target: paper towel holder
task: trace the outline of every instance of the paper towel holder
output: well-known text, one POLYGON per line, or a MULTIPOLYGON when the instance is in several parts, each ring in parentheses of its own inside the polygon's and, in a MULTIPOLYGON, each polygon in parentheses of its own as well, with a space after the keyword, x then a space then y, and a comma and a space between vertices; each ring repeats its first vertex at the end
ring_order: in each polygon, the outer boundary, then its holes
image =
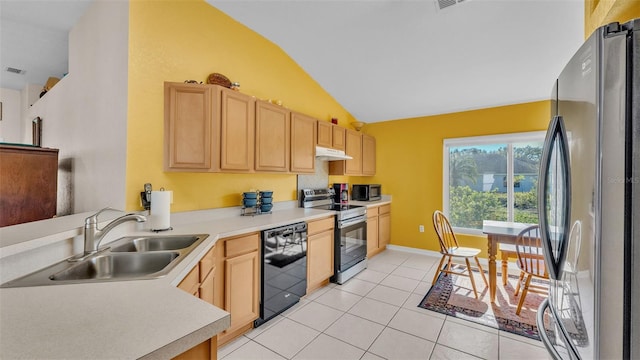
MULTIPOLYGON (((168 227, 164 228, 151 228, 150 230, 153 232, 158 233, 162 231, 174 230, 173 229, 173 227, 169 225, 168 227)), ((151 192, 151 184, 145 184, 145 190, 147 190, 148 188, 149 194, 149 199, 150 209, 151 207, 151 197, 152 199, 151 192), (148 187, 146 186, 149 185, 148 187)), ((153 211, 150 215, 151 221, 152 227, 153 225, 154 220, 153 218, 154 216, 153 211)), ((161 192, 164 192, 166 188, 162 187, 158 190, 161 192)))
POLYGON ((151 204, 151 195, 152 187, 151 183, 145 183, 144 186, 144 191, 140 193, 141 199, 141 203, 144 209, 146 210, 150 210, 151 204))

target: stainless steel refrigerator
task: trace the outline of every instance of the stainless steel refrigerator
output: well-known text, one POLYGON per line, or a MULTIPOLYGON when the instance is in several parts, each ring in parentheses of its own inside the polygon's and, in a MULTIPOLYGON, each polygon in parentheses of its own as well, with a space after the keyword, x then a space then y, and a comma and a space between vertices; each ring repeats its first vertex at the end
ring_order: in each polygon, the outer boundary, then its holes
POLYGON ((623 24, 614 23, 597 29, 570 60, 555 83, 552 95, 552 118, 547 132, 538 186, 539 218, 546 265, 550 276, 549 296, 538 310, 537 321, 545 346, 553 358, 572 359, 640 359, 639 327, 640 323, 640 146, 640 18, 623 24))

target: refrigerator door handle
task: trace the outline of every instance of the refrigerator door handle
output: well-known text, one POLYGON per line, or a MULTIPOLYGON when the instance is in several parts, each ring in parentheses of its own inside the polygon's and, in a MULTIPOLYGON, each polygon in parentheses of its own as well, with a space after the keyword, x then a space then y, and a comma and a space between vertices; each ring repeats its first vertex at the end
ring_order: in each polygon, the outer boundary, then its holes
POLYGON ((568 243, 567 232, 569 228, 570 216, 571 184, 570 180, 568 143, 563 118, 558 115, 552 119, 546 135, 539 174, 540 184, 538 191, 538 201, 540 234, 544 258, 550 279, 557 280, 562 278, 562 270, 566 256, 568 243), (562 190, 560 208, 552 208, 552 204, 548 204, 548 188, 552 185, 562 190), (554 157, 561 162, 561 176, 558 183, 551 184, 549 176, 551 163, 554 157), (557 216, 562 216, 560 225, 554 221, 552 230, 548 220, 551 211, 557 216), (550 236, 553 230, 555 237, 550 236))
POLYGON ((536 318, 536 323, 541 340, 545 347, 547 349, 553 360, 562 360, 561 356, 552 344, 546 332, 544 325, 544 314, 545 310, 549 307, 549 300, 547 297, 540 305, 537 311, 536 318))

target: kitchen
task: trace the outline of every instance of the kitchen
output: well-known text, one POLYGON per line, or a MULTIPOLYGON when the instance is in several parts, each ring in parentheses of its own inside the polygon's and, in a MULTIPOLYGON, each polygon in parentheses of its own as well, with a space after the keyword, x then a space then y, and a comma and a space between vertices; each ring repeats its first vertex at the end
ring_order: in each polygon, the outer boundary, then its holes
MULTIPOLYGON (((60 120, 91 122, 92 128, 73 129, 74 149, 64 146, 69 135, 62 126, 45 126, 45 145, 69 151, 65 157, 78 157, 75 186, 79 194, 95 194, 95 196, 75 196, 77 212, 98 209, 106 204, 123 209, 139 209, 139 194, 142 184, 150 182, 173 190, 175 195, 172 212, 238 206, 239 200, 236 194, 256 186, 256 175, 220 174, 170 174, 162 172, 162 82, 169 80, 180 82, 187 79, 204 79, 209 72, 218 71, 240 81, 242 92, 264 99, 281 98, 287 106, 328 121, 328 114, 339 119, 340 125, 347 127, 356 120, 315 84, 303 82, 293 87, 279 83, 275 74, 302 71, 276 48, 216 10, 193 4, 178 11, 167 7, 149 8, 140 3, 133 3, 127 10, 130 21, 108 25, 122 32, 110 36, 121 36, 112 49, 102 42, 101 47, 83 44, 88 51, 103 55, 102 79, 100 96, 87 97, 98 84, 83 83, 83 78, 95 78, 95 73, 82 74, 83 68, 73 68, 66 84, 62 83, 33 107, 46 107, 56 93, 67 89, 86 101, 86 107, 80 107, 60 120), (234 44, 241 42, 261 51, 260 57, 273 59, 269 70, 258 69, 246 74, 236 72, 236 64, 244 57, 239 53, 227 60, 216 57, 218 48, 234 48, 234 44), (222 33, 231 39, 213 36, 195 49, 185 49, 180 44, 199 31, 204 23, 215 24, 217 33, 222 33), (96 149, 114 154, 114 159, 84 158, 83 154, 94 153, 96 149), (164 58, 169 67, 148 63, 147 58, 164 58), (107 98, 111 109, 106 113, 91 110, 100 107, 107 98), (173 43, 175 57, 157 52, 165 48, 173 43), (172 25, 154 26, 154 19, 173 20, 172 25), (271 76, 261 86, 253 85, 251 79, 271 76), (190 59, 188 66, 184 64, 186 57, 190 59)), ((442 138, 461 136, 513 132, 544 129, 548 120, 549 103, 542 101, 429 117, 428 122, 421 118, 366 125, 363 131, 376 137, 379 146, 376 176, 366 178, 331 176, 329 182, 370 183, 383 183, 386 193, 394 195, 394 215, 392 221, 394 245, 435 250, 437 246, 430 233, 419 234, 416 229, 418 224, 428 225, 428 213, 441 206, 441 175, 438 170, 433 176, 429 172, 442 166, 442 138), (408 169, 415 169, 411 176, 396 176, 408 169), (432 179, 433 183, 425 187, 422 179, 432 179)), ((259 175, 259 187, 274 190, 276 201, 294 200, 297 196, 295 175, 270 175, 259 175)), ((100 9, 111 19, 120 19, 123 15, 100 9)), ((473 243, 476 237, 464 236, 464 242, 473 243)), ((79 37, 80 29, 73 36, 79 37)))

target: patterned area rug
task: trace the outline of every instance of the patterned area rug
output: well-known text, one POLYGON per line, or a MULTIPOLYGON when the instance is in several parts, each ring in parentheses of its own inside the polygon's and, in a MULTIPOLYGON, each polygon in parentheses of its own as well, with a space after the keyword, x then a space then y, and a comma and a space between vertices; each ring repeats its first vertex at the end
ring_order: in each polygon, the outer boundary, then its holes
MULTIPOLYGON (((485 285, 479 273, 474 270, 474 278, 479 298, 475 298, 469 277, 441 273, 438 279, 418 306, 430 310, 488 326, 530 338, 540 340, 536 323, 536 315, 539 305, 545 299, 546 295, 528 292, 519 316, 515 314, 521 291, 517 297, 513 295, 518 280, 517 276, 509 276, 507 285, 503 287, 501 274, 497 273, 496 301, 492 304, 489 299, 489 289, 485 285)), ((539 285, 548 285, 545 280, 532 279, 539 285)), ((547 329, 550 321, 545 318, 545 322, 547 329)), ((485 273, 488 281, 488 272, 485 273)))

